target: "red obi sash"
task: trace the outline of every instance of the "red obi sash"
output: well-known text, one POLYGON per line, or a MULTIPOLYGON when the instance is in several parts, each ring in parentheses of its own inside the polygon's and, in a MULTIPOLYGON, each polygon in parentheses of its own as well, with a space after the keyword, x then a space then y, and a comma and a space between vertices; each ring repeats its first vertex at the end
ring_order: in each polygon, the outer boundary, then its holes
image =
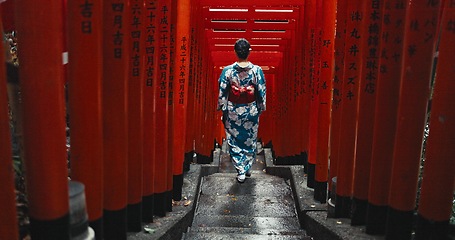
POLYGON ((245 104, 250 103, 256 100, 255 93, 255 89, 252 85, 244 87, 239 87, 232 84, 231 87, 228 100, 236 104, 245 104))

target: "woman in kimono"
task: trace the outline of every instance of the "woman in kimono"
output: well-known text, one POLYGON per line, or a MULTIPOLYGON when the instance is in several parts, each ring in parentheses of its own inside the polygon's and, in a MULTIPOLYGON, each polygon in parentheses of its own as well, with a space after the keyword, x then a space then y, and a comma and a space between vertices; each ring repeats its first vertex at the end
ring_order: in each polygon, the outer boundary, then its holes
POLYGON ((226 137, 229 148, 229 152, 234 166, 238 173, 236 178, 239 183, 243 183, 246 176, 251 176, 250 170, 256 157, 257 137, 259 122, 259 117, 262 112, 266 110, 266 83, 262 69, 248 61, 248 57, 251 49, 248 41, 242 38, 236 41, 234 48, 238 61, 224 68, 219 79, 219 87, 218 110, 223 111, 223 116, 222 120, 226 131, 226 137))

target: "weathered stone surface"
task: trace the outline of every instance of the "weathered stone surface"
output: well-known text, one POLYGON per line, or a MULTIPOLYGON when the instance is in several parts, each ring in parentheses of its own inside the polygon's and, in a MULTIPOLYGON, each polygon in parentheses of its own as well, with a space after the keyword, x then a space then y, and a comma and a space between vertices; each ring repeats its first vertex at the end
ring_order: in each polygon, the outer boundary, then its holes
POLYGON ((263 155, 259 155, 254 165, 251 178, 247 178, 245 182, 241 184, 237 182, 235 178, 236 174, 228 155, 224 152, 220 159, 220 172, 203 178, 198 204, 190 232, 185 234, 185 239, 305 239, 306 233, 300 227, 290 185, 282 178, 265 174, 263 170, 265 161, 263 155))

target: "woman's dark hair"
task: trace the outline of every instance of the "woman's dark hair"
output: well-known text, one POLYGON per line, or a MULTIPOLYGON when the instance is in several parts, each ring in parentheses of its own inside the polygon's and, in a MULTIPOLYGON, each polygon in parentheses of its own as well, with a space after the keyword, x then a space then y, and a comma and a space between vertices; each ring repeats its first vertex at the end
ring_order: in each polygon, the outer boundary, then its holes
POLYGON ((242 38, 237 40, 234 46, 234 49, 238 58, 243 59, 247 59, 249 55, 250 51, 250 44, 246 39, 242 38))

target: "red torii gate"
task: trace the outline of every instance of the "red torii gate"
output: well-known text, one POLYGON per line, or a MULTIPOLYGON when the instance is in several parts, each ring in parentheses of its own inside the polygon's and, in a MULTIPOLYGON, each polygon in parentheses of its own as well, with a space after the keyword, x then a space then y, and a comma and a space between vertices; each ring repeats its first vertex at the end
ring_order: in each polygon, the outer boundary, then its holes
MULTIPOLYGON (((253 50, 250 60, 254 63, 264 66, 268 85, 270 101, 268 110, 261 121, 262 126, 266 126, 267 130, 262 130, 263 138, 273 140, 273 146, 276 151, 276 157, 283 163, 291 163, 297 158, 301 158, 307 153, 310 166, 319 170, 320 175, 317 170, 309 180, 316 180, 315 191, 320 193, 325 192, 324 184, 327 180, 327 173, 328 149, 324 149, 328 144, 323 141, 328 141, 327 130, 329 122, 326 109, 321 108, 316 104, 328 99, 328 95, 315 85, 327 79, 331 80, 331 71, 322 71, 324 59, 327 56, 327 61, 331 61, 330 50, 324 52, 321 44, 327 40, 324 34, 330 35, 330 31, 321 32, 321 25, 330 26, 330 18, 326 17, 325 13, 333 14, 333 12, 325 12, 321 15, 321 3, 315 0, 282 2, 276 0, 251 3, 237 3, 234 7, 231 2, 202 0, 190 7, 181 2, 176 6, 168 5, 169 1, 158 1, 153 0, 142 2, 148 4, 153 3, 157 6, 155 13, 163 18, 165 13, 159 13, 161 6, 167 5, 174 16, 179 9, 188 15, 199 16, 204 16, 203 18, 195 17, 191 18, 191 26, 205 26, 201 28, 194 28, 190 37, 189 25, 180 24, 186 28, 178 30, 176 34, 185 33, 189 40, 189 51, 176 53, 181 56, 188 53, 193 65, 187 67, 189 77, 183 80, 183 88, 188 90, 181 97, 191 99, 187 106, 171 105, 169 100, 177 101, 175 94, 171 99, 170 90, 177 88, 167 88, 169 82, 165 82, 165 89, 157 83, 156 75, 165 73, 169 75, 171 70, 158 67, 159 58, 155 55, 145 56, 148 60, 152 59, 156 61, 149 67, 153 68, 152 74, 156 74, 151 83, 153 87, 148 89, 145 87, 143 101, 144 106, 153 107, 157 100, 162 102, 158 109, 160 114, 154 114, 149 111, 144 110, 144 116, 151 117, 156 131, 157 121, 165 125, 169 123, 169 128, 157 129, 175 135, 184 132, 188 133, 180 137, 187 139, 185 143, 181 141, 174 141, 174 144, 186 145, 184 151, 196 151, 203 161, 210 161, 210 157, 213 141, 219 133, 212 130, 221 124, 215 113, 217 81, 219 68, 235 61, 235 56, 232 50, 232 46, 236 39, 242 37, 249 39, 252 44, 253 50), (176 121, 186 122, 179 117, 185 118, 185 114, 177 115, 186 109, 190 114, 187 120, 188 126, 187 132, 176 125, 176 121), (315 14, 308 14, 311 9, 318 9, 315 14), (164 116, 171 116, 171 122, 165 120, 164 116), (317 126, 321 131, 309 130, 317 126), (235 11, 223 11, 223 9, 238 9, 235 11), (311 155, 316 148, 318 155, 311 155), (163 89, 165 98, 160 99, 163 89), (309 102, 318 99, 310 106, 309 102), (193 142, 197 143, 193 149, 193 142), (211 12, 210 9, 219 9, 211 12), (313 152, 309 150, 312 145, 313 152), (318 119, 314 116, 317 112, 318 119), (314 118, 310 121, 311 114, 314 118), (271 117, 275 122, 270 122, 271 117), (317 72, 319 68, 322 72, 317 72), (189 87, 185 87, 187 82, 189 87)), ((51 57, 52 62, 41 62, 31 70, 24 68, 21 76, 28 79, 35 70, 38 74, 33 75, 57 83, 51 88, 47 88, 35 79, 29 81, 36 87, 25 86, 24 91, 25 108, 29 117, 37 116, 37 110, 45 104, 47 111, 57 112, 58 117, 46 116, 40 116, 39 121, 32 123, 29 118, 26 122, 25 134, 29 142, 39 144, 35 146, 30 144, 26 147, 26 151, 39 153, 37 158, 26 161, 32 177, 43 173, 50 179, 43 179, 39 182, 29 182, 33 220, 38 226, 44 226, 39 234, 45 234, 50 225, 45 223, 63 223, 66 218, 67 208, 62 199, 66 192, 66 187, 63 183, 66 167, 61 161, 65 156, 61 141, 63 134, 57 131, 63 129, 64 121, 62 121, 62 94, 59 89, 62 85, 62 67, 60 61, 60 54, 63 48, 61 39, 63 35, 56 31, 52 32, 57 35, 50 40, 57 43, 51 57), (42 125, 46 126, 49 120, 57 130, 41 135, 35 134, 42 125), (47 151, 38 147, 50 141, 56 141, 58 146, 54 149, 47 151), (49 210, 41 205, 48 201, 59 201, 58 209, 49 210), (54 72, 43 77, 40 66, 48 68, 49 64, 53 66, 54 72), (37 99, 35 94, 38 88, 38 93, 47 92, 54 98, 37 99), (48 196, 43 196, 39 194, 48 189, 53 189, 55 194, 48 196), (52 168, 45 165, 43 158, 46 158, 46 163, 52 162, 52 168)), ((91 221, 97 221, 106 216, 101 216, 102 211, 110 211, 110 216, 114 213, 114 217, 108 217, 107 231, 115 226, 124 226, 126 221, 124 217, 125 208, 136 207, 140 198, 138 193, 142 192, 142 200, 146 206, 141 209, 144 213, 152 207, 157 207, 156 214, 162 214, 169 210, 170 193, 181 186, 173 184, 179 181, 182 171, 180 163, 183 152, 172 147, 169 139, 163 139, 152 129, 145 128, 144 141, 148 143, 143 150, 144 158, 142 167, 143 179, 148 180, 139 183, 139 179, 125 178, 132 173, 128 173, 124 166, 133 166, 141 169, 141 161, 129 161, 125 164, 125 159, 116 158, 117 164, 110 164, 109 159, 100 158, 90 163, 96 163, 97 169, 104 167, 110 175, 120 176, 117 180, 122 187, 117 189, 114 183, 106 183, 100 187, 100 179, 112 179, 106 175, 102 176, 92 178, 82 175, 89 172, 89 162, 75 162, 73 177, 83 179, 87 186, 87 197, 91 221), (166 157, 162 163, 156 162, 157 147, 161 150, 169 148, 164 155, 173 156, 179 156, 178 159, 166 157), (94 196, 93 190, 97 185, 104 196, 112 196, 112 200, 100 201, 100 196, 94 196), (132 193, 127 196, 125 186, 131 183, 132 193), (162 145, 155 145, 159 140, 163 141, 162 145), (120 193, 118 197, 110 190, 120 193), (159 185, 155 180, 157 179, 161 180, 159 185), (144 184, 141 188, 136 186, 144 184), (158 174, 156 169, 161 169, 158 174), (150 145, 155 146, 146 149, 150 145), (166 146, 162 148, 158 146, 166 146)), ((365 201, 366 189, 374 190, 368 196, 369 217, 367 215, 367 233, 383 233, 387 223, 389 236, 407 236, 412 222, 411 214, 414 207, 414 192, 416 181, 416 171, 407 171, 417 168, 417 157, 407 158, 404 164, 395 158, 404 159, 406 158, 397 156, 408 155, 402 148, 396 150, 394 159, 389 160, 394 167, 393 171, 383 171, 388 174, 387 181, 391 181, 390 189, 398 189, 405 188, 409 191, 403 196, 388 196, 388 185, 379 189, 377 182, 382 180, 383 175, 379 177, 379 169, 373 155, 371 167, 364 167, 372 173, 370 183, 360 182, 363 177, 352 180, 354 167, 361 166, 350 156, 358 157, 359 153, 354 153, 355 142, 350 138, 348 142, 338 144, 348 146, 342 151, 349 152, 333 171, 334 176, 339 176, 337 193, 342 204, 336 206, 344 213, 350 210, 350 198, 354 197, 361 201, 365 201), (360 186, 362 191, 353 193, 352 184, 360 186), (399 181, 406 173, 410 176, 406 181, 399 181), (389 219, 385 219, 387 212, 381 210, 389 210, 389 219)), ((402 13, 407 12, 408 16, 402 23, 407 21, 406 28, 397 29, 396 36, 406 36, 407 49, 402 49, 397 45, 387 45, 387 49, 394 50, 407 56, 402 61, 412 67, 404 69, 400 67, 394 72, 394 76, 400 75, 397 79, 408 81, 416 79, 408 76, 402 77, 399 72, 407 70, 418 67, 424 73, 419 75, 422 80, 419 85, 413 85, 405 84, 404 89, 417 87, 427 94, 428 81, 426 77, 430 71, 432 50, 436 28, 441 26, 442 32, 441 50, 449 51, 441 56, 441 65, 438 65, 438 71, 443 71, 449 75, 453 69, 448 68, 449 53, 453 50, 449 43, 453 33, 453 1, 445 1, 443 11, 439 8, 440 1, 412 1, 412 7, 395 10, 402 13), (445 12, 442 25, 437 24, 437 12, 445 12), (433 37, 423 43, 412 43, 416 39, 427 39, 428 35, 433 37), (419 61, 412 58, 413 53, 421 57, 425 61, 419 61), (418 20, 426 22, 424 26, 417 24, 418 20), (424 30, 419 32, 419 25, 424 30), (415 52, 416 48, 423 51, 415 52), (426 4, 430 4, 431 8, 426 4)), ((434 232, 433 228, 439 228, 441 233, 445 231, 445 222, 450 205, 447 201, 453 193, 453 168, 439 168, 437 172, 444 174, 441 180, 433 174, 427 172, 423 183, 427 190, 423 194, 422 208, 418 210, 420 223, 426 229, 417 233, 421 238, 434 232), (429 209, 433 198, 428 189, 430 184, 433 180, 438 182, 441 186, 448 182, 452 183, 452 188, 439 187, 438 191, 443 193, 444 199, 437 197, 434 201, 444 205, 433 214, 429 209)), ((34 59, 30 54, 42 51, 33 44, 44 44, 49 42, 48 35, 45 40, 39 35, 35 35, 26 29, 34 23, 33 18, 37 13, 27 6, 28 1, 20 1, 21 11, 29 11, 33 14, 25 16, 19 16, 18 28, 25 31, 21 31, 22 36, 32 36, 40 41, 31 44, 24 37, 23 51, 21 58, 26 63, 34 59)), ((449 140, 448 135, 443 134, 445 130, 451 132, 452 128, 443 127, 446 120, 450 123, 451 112, 446 109, 445 99, 451 94, 443 91, 440 87, 435 90, 434 108, 439 115, 438 119, 432 118, 432 123, 438 131, 432 136, 439 136, 449 140)), ((419 155, 418 139, 422 125, 417 121, 410 124, 401 123, 398 133, 400 138, 405 138, 412 127, 412 142, 401 141, 396 137, 391 138, 412 151, 413 156, 419 155)), ((411 101, 412 91, 405 90, 400 94, 402 98, 400 105, 400 116, 415 116, 423 123, 423 113, 426 109, 426 97, 418 100, 419 107, 406 108, 405 103, 411 101)), ((429 158, 429 169, 444 163, 451 167, 450 161, 437 155, 439 149, 450 156, 450 149, 440 148, 444 144, 428 143, 431 150, 429 158)), ((349 22, 347 27, 351 30, 346 33, 347 46, 337 46, 338 49, 348 50, 358 40, 352 39, 358 37, 353 29, 362 27, 349 22)), ((80 85, 76 93, 74 83, 83 84, 79 81, 70 83, 70 91, 73 95, 70 99, 71 108, 76 109, 77 103, 82 110, 86 110, 81 102, 77 102, 76 94, 84 94, 84 87, 80 85)), ((353 106, 349 106, 350 114, 344 113, 344 121, 353 127, 347 130, 351 136, 358 136, 352 133, 356 130, 351 121, 362 121, 367 118, 352 117, 356 114, 353 106)), ((95 78, 90 98, 99 101, 99 78, 95 78)), ((351 65, 344 65, 346 76, 342 76, 345 86, 350 83, 348 77, 357 72, 350 69, 351 65)), ((77 59, 73 47, 78 51, 78 47, 69 44, 70 57, 70 62, 75 63, 77 59)), ((124 68, 131 64, 136 67, 134 62, 124 61, 116 71, 123 73, 127 72, 124 68)), ((77 133, 82 133, 73 127, 74 153, 82 150, 77 150, 77 133)), ((102 96, 107 100, 103 103, 109 107, 112 102, 121 100, 116 98, 112 96, 102 96)), ((108 112, 102 116, 112 114, 124 120, 126 114, 122 108, 122 112, 108 112)), ((62 24, 54 21, 48 25, 49 29, 63 29, 62 24)), ((51 12, 60 18, 59 8, 62 4, 52 5, 51 12)), ((97 114, 91 116, 96 119, 90 121, 100 121, 98 105, 94 108, 90 108, 97 114)), ((96 65, 101 57, 97 51, 90 60, 96 65)), ((338 21, 348 17, 352 19, 352 12, 348 12, 343 15, 338 15, 338 21)), ((121 149, 110 148, 126 158, 123 144, 121 149)), ((384 112, 384 102, 380 102, 375 112, 384 112)), ((440 77, 441 86, 451 87, 447 82, 446 78, 440 77)), ((361 5, 355 6, 349 5, 348 9, 366 10, 361 5)), ((176 45, 182 44, 183 35, 177 35, 176 45)), ((149 213, 142 219, 149 222, 154 218, 149 213)), ((372 144, 389 137, 381 134, 381 138, 375 138, 372 144)), ((53 233, 49 230, 49 234, 62 234, 62 239, 66 238, 64 231, 53 233)), ((93 139, 92 144, 99 144, 99 134, 93 139)), ((359 91, 354 87, 342 90, 346 92, 359 91)), ((393 60, 391 59, 383 62, 385 66, 393 64, 393 60)), ((361 64, 362 57, 349 59, 361 64)), ((176 80, 181 73, 175 73, 174 84, 182 82, 176 80)), ((362 219, 366 213, 359 211, 357 216, 362 219)), ((69 67, 70 74, 76 74, 77 70, 69 67)), ((119 235, 124 235, 123 228, 117 228, 119 235)), ((120 79, 117 87, 124 86, 125 82, 120 79)), ((161 43, 162 47, 171 48, 171 44, 161 43)), ((122 48, 128 54, 135 53, 127 48, 122 48)), ((408 6, 408 1, 394 1, 408 6)), ((145 86, 150 83, 147 78, 142 80, 145 86)), ((317 199, 325 202, 325 197, 318 195, 317 199)), ((376 126, 374 131, 381 132, 381 127, 376 126)), ((73 119, 73 126, 77 126, 78 120, 73 119)), ((98 129, 91 133, 100 134, 102 132, 98 129)), ((339 131, 332 125, 332 133, 339 131)), ((126 88, 121 88, 123 99, 126 88)), ((12 213, 3 217, 12 219, 12 213)), ((107 57, 110 51, 106 51, 106 60, 112 61, 107 57)), ((94 37, 94 43, 98 43, 99 38, 94 37)), ((431 141, 437 141, 438 137, 432 137, 431 141)), ((347 2, 339 0, 338 4, 342 4, 347 2)), ((158 35, 150 35, 156 40, 158 35)), ((117 4, 125 1, 112 1, 117 4)), ((122 128, 116 130, 125 131, 122 123, 122 128)), ((372 132, 367 132, 363 137, 367 136, 372 132)), ((375 149, 380 149, 381 145, 377 145, 375 149)), ((106 86, 106 89, 117 90, 108 88, 113 86, 106 86)), ((73 116, 77 114, 84 114, 72 112, 73 116)), ((62 224, 60 230, 66 228, 62 224)), ((327 10, 333 10, 333 5, 327 10)), ((190 23, 187 17, 185 23, 190 23)), ((173 199, 179 199, 177 194, 173 199)), ((344 51, 345 56, 350 52, 344 51)), ((391 117, 395 121, 396 115, 391 117)), ((93 13, 100 14, 99 10, 93 13)), ((109 153, 103 156, 112 156, 109 153)), ((334 158, 332 163, 336 166, 334 158)), ((346 99, 346 94, 341 96, 346 99)), ((134 125, 131 130, 136 130, 134 125)), ((81 20, 75 20, 76 24, 81 20)), ((134 99, 140 102, 140 98, 134 99)), ((78 4, 87 3, 82 1, 78 4)), ((104 128, 109 126, 105 123, 104 128)), ((121 106, 126 103, 122 101, 121 106)), ((361 224, 362 220, 356 222, 361 224)), ((160 47, 152 44, 153 47, 160 47)), ((110 234, 116 233, 113 230, 110 234)), ((108 70, 105 75, 109 75, 108 70)), ((135 91, 131 93, 141 93, 135 91)), ((107 144, 104 140, 102 144, 107 144)))

